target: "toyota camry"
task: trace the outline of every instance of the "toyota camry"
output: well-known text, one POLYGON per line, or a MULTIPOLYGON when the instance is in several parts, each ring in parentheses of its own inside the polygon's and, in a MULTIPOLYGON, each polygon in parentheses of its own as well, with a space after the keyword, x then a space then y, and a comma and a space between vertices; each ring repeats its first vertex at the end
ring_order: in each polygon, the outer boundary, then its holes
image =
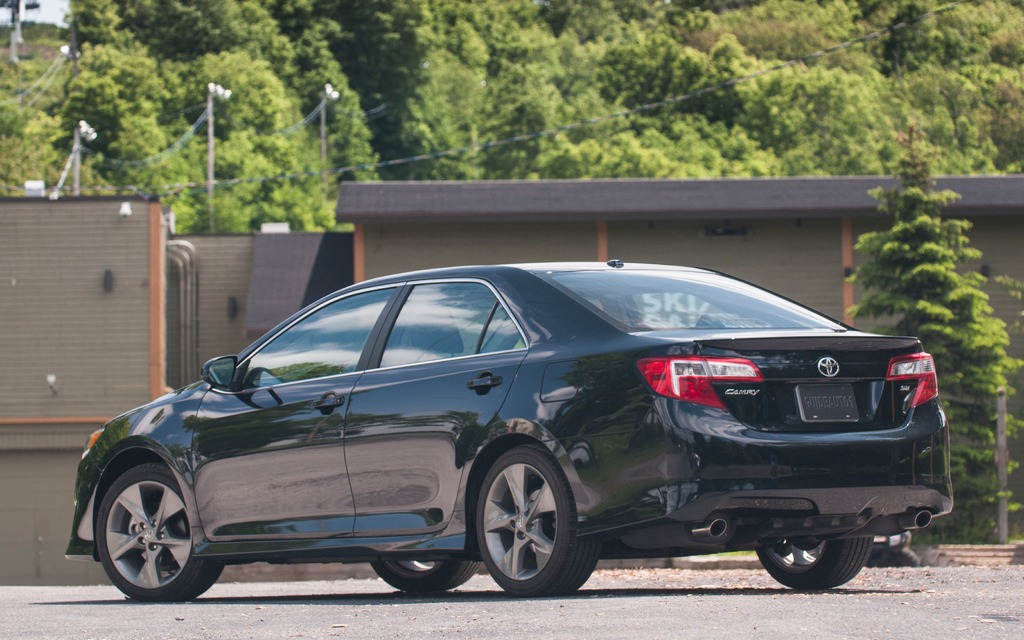
POLYGON ((445 268, 390 276, 352 285, 299 311, 240 353, 207 361, 199 381, 113 419, 91 437, 78 470, 75 513, 67 557, 99 561, 116 587, 136 600, 180 600, 198 597, 216 581, 225 565, 241 563, 369 562, 383 580, 400 590, 433 593, 459 587, 483 565, 502 590, 523 597, 568 594, 583 586, 599 560, 686 556, 752 549, 773 578, 794 589, 830 589, 851 580, 867 562, 873 539, 925 526, 952 509, 946 420, 938 396, 935 363, 916 338, 867 334, 757 286, 709 270, 612 262, 605 264, 542 264, 445 268))

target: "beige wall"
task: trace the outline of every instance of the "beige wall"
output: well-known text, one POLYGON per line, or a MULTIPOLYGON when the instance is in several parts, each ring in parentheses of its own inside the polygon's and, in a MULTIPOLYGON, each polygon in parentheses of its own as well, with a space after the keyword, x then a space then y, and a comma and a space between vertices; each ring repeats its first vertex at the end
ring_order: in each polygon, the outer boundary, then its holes
POLYGON ((0 527, 0 585, 98 584, 107 582, 99 563, 70 561, 63 557, 70 535, 74 478, 86 436, 79 434, 73 438, 79 442, 74 449, 44 450, 12 450, 0 448, 0 480, 7 489, 0 503, 3 522, 0 527))
MULTIPOLYGON (((731 221, 733 227, 745 227, 746 236, 709 236, 705 228, 722 224, 714 221, 686 222, 612 222, 607 225, 607 257, 637 262, 700 266, 727 272, 799 300, 841 318, 843 273, 840 222, 836 220, 795 220, 731 221)), ((597 223, 523 223, 471 224, 459 223, 426 225, 364 225, 366 278, 406 271, 442 266, 547 261, 593 261, 600 259, 597 223)))
POLYGON ((132 199, 132 216, 119 216, 121 198, 69 198, 56 201, 19 199, 0 202, 0 482, 8 489, 0 493, 0 584, 62 584, 103 582, 100 567, 63 559, 70 532, 74 478, 88 434, 114 415, 150 400, 163 383, 163 229, 159 205, 132 199), (112 291, 103 290, 104 271, 109 269, 113 277, 112 291), (56 391, 47 384, 47 374, 56 375, 56 391))
POLYGON ((669 221, 609 223, 609 256, 627 261, 702 267, 722 271, 785 295, 835 317, 842 318, 842 298, 843 268, 841 256, 841 229, 839 220, 799 220, 794 218, 769 220, 730 220, 731 227, 745 229, 746 235, 711 235, 707 228, 724 226, 722 221, 673 222, 669 221))
MULTIPOLYGON (((225 235, 221 236, 189 236, 181 238, 193 243, 197 250, 197 266, 199 273, 199 364, 217 356, 237 353, 251 342, 245 335, 244 325, 250 284, 254 235, 225 235), (228 316, 229 300, 233 296, 239 305, 237 314, 233 319, 228 316)), ((191 377, 198 379, 198 371, 191 377)))
POLYGON ((118 215, 119 200, 70 199, 57 201, 32 201, 0 204, 0 353, 5 365, 0 368, 0 418, 110 416, 150 399, 150 218, 147 203, 134 201, 134 214, 126 218, 118 215), (107 268, 113 273, 113 291, 103 291, 103 277, 107 268), (56 374, 58 392, 52 392, 47 383, 47 374, 56 374))
POLYGON ((365 265, 365 277, 370 278, 418 269, 456 265, 517 263, 543 261, 590 261, 596 259, 597 227, 592 223, 523 223, 366 225, 364 233, 365 265))
MULTIPOLYGON (((972 229, 969 233, 973 246, 983 252, 983 258, 972 265, 978 269, 982 265, 988 265, 992 278, 1002 275, 1009 276, 1024 283, 1024 219, 986 218, 976 218, 972 229)), ((985 290, 990 294, 990 301, 996 314, 1011 324, 1015 321, 1024 320, 1020 315, 1024 308, 1024 303, 1009 296, 1004 288, 990 281, 985 290)), ((1011 332, 1011 354, 1024 358, 1024 333, 1011 332)), ((1024 385, 1018 385, 1019 390, 1024 394, 1024 385)))

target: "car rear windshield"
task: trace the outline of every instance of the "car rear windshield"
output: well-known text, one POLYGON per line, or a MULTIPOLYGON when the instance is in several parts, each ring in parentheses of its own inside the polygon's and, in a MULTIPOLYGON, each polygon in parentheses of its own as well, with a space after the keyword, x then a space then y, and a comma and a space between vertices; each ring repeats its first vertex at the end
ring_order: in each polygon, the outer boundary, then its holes
POLYGON ((629 331, 649 331, 683 329, 719 329, 742 330, 788 329, 792 328, 842 330, 842 325, 809 309, 754 286, 723 275, 705 272, 639 271, 618 270, 608 271, 549 272, 541 274, 580 302, 629 331))

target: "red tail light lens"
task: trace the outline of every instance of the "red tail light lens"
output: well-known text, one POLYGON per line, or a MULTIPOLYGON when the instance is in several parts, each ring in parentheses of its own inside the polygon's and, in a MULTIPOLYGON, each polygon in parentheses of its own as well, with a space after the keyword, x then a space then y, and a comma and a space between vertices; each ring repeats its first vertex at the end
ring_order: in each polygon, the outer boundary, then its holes
POLYGON ((727 409, 712 386, 712 382, 737 382, 754 383, 763 381, 762 374, 754 363, 748 360, 735 358, 689 357, 679 358, 666 357, 641 359, 637 364, 639 370, 647 382, 656 393, 663 396, 718 408, 727 409))
POLYGON ((910 407, 916 407, 938 396, 938 387, 934 359, 929 353, 918 353, 905 356, 893 357, 890 361, 888 370, 887 381, 916 381, 917 383, 913 398, 910 403, 910 407))

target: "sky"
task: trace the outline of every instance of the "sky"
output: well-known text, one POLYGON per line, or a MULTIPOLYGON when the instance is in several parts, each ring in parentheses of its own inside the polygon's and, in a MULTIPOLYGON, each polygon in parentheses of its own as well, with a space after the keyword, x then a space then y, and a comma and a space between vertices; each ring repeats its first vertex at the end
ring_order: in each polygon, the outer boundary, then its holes
MULTIPOLYGON (((27 21, 36 22, 42 22, 62 25, 66 24, 64 18, 68 10, 70 0, 38 0, 41 8, 34 10, 28 10, 23 18, 27 21)), ((3 21, 7 22, 11 19, 8 14, 3 21)))

